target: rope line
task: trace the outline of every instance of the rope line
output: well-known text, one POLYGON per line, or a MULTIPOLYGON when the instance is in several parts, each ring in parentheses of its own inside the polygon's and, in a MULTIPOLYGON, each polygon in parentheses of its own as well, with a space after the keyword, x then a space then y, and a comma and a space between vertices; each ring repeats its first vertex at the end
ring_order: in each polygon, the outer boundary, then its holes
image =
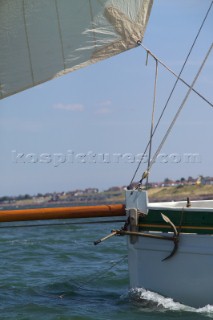
POLYGON ((148 170, 148 172, 151 168, 156 159, 156 158, 160 151, 168 136, 176 121, 187 100, 199 76, 212 49, 213 45, 212 43, 200 67, 191 85, 191 86, 187 92, 183 101, 177 112, 174 117, 166 133, 152 159, 149 167, 148 170))
MULTIPOLYGON (((158 58, 148 49, 141 43, 139 41, 139 45, 145 50, 156 60, 168 71, 176 77, 176 81, 172 90, 171 93, 172 94, 175 88, 177 83, 179 80, 189 88, 190 88, 190 86, 185 80, 180 77, 181 74, 183 69, 181 71, 178 75, 170 68, 163 62, 158 58)), ((192 90, 195 93, 206 102, 211 106, 209 107, 213 107, 213 103, 212 103, 207 99, 200 93, 196 90, 193 87, 192 90)), ((170 100, 170 95, 168 100, 170 100)), ((185 62, 186 64, 186 61, 185 62)))
POLYGON ((0 226, 0 229, 20 228, 38 227, 44 227, 61 226, 78 225, 96 224, 102 224, 113 223, 124 222, 127 220, 105 220, 101 221, 94 221, 80 222, 76 222, 66 223, 68 222, 60 223, 42 224, 37 224, 19 225, 14 225, 4 226, 0 226))
POLYGON ((155 112, 156 98, 157 82, 158 76, 158 61, 156 58, 155 62, 156 64, 155 69, 155 73, 154 90, 153 100, 152 115, 151 120, 150 137, 149 152, 148 159, 147 170, 146 185, 148 188, 148 180, 149 176, 148 172, 150 165, 151 160, 152 144, 152 140, 154 124, 154 116, 155 112))
MULTIPOLYGON (((173 87, 167 100, 159 118, 157 122, 153 131, 153 135, 152 135, 153 137, 157 129, 165 111, 171 98, 174 91, 177 85, 179 79, 182 73, 189 58, 202 29, 207 18, 211 9, 213 4, 213 0, 212 1, 203 20, 196 36, 192 44, 188 54, 180 71, 173 87)), ((132 184, 141 165, 143 159, 146 153, 150 143, 150 139, 141 158, 137 166, 130 183, 129 186, 132 184)), ((146 64, 148 60, 148 49, 147 49, 143 46, 147 53, 146 64)), ((153 58, 157 59, 150 51, 149 52, 153 57, 153 58)), ((142 43, 140 42, 137 44, 142 46, 142 43)), ((142 176, 142 178, 140 181, 141 184, 141 180, 144 178, 142 176)), ((159 63, 161 63, 160 60, 159 63)), ((204 100, 206 100, 205 97, 204 100)), ((213 105, 211 104, 210 104, 211 106, 213 105)))
MULTIPOLYGON (((102 271, 102 270, 89 278, 88 280, 84 282, 80 282, 77 284, 76 285, 77 287, 82 289, 86 289, 85 286, 92 283, 96 282, 98 280, 103 279, 107 277, 107 273, 116 266, 120 263, 127 259, 127 255, 124 255, 118 260, 114 262, 113 262, 111 266, 102 271)), ((90 289, 89 289, 89 291, 94 291, 90 289)))

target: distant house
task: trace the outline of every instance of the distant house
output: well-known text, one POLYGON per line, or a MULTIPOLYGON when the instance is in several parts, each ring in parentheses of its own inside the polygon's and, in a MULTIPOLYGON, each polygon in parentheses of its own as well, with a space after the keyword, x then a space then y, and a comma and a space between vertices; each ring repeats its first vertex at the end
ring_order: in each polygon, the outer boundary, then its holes
POLYGON ((176 183, 174 181, 167 178, 168 179, 165 179, 163 183, 160 185, 163 187, 167 187, 176 186, 176 183))
POLYGON ((54 202, 59 200, 59 195, 57 193, 53 193, 55 194, 52 194, 51 199, 51 201, 55 201, 54 202))
POLYGON ((110 188, 106 191, 115 192, 123 190, 121 187, 115 186, 110 188))
POLYGON ((78 196, 83 195, 84 192, 81 190, 77 190, 74 192, 74 196, 78 196))
POLYGON ((203 177, 203 182, 202 180, 203 184, 209 185, 213 185, 213 178, 211 177, 203 177))
POLYGON ((88 188, 84 190, 84 193, 90 194, 93 193, 98 193, 99 191, 99 189, 97 188, 88 188))

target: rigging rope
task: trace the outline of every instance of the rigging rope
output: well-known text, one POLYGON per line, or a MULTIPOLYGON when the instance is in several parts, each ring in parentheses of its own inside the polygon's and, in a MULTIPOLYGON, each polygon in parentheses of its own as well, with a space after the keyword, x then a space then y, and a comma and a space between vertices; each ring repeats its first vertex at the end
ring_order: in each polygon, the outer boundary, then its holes
POLYGON ((128 257, 129 256, 125 255, 116 261, 112 263, 112 265, 104 270, 101 269, 100 271, 95 273, 95 274, 85 281, 83 282, 79 282, 79 284, 77 286, 82 289, 86 289, 85 286, 92 283, 96 282, 98 280, 103 279, 107 277, 107 273, 112 269, 114 268, 119 264, 128 258, 128 257))
MULTIPOLYGON (((167 100, 159 118, 154 128, 152 137, 153 137, 157 129, 165 111, 171 98, 174 91, 182 73, 194 47, 200 33, 208 16, 210 11, 213 4, 213 0, 212 1, 203 20, 195 38, 190 49, 188 54, 180 71, 178 75, 174 85, 167 100)), ((133 182, 140 167, 143 159, 145 155, 150 144, 150 139, 149 141, 142 156, 134 173, 130 183, 129 186, 130 187, 133 182)), ((142 45, 142 44, 139 40, 138 45, 140 45, 145 49, 148 54, 148 52, 154 57, 152 58, 157 59, 148 49, 143 46, 142 45)), ((202 96, 206 102, 210 104, 211 108, 212 107, 212 103, 211 103, 202 96)), ((144 173, 143 175, 139 183, 141 183, 144 178, 144 173)), ((158 60, 165 68, 167 66, 161 62, 158 60)), ((146 65, 147 63, 148 56, 147 54, 146 65)), ((196 93, 200 96, 200 95, 197 91, 196 93)))
POLYGON ((176 121, 188 98, 200 74, 211 51, 213 47, 213 45, 212 43, 200 67, 191 85, 191 86, 187 92, 185 97, 182 103, 174 117, 166 133, 152 159, 150 165, 148 169, 148 171, 150 170, 158 155, 170 132, 176 121))
POLYGON ((158 61, 156 58, 155 63, 156 63, 155 72, 154 90, 153 102, 152 115, 151 123, 150 136, 149 152, 148 159, 147 171, 146 184, 147 189, 148 187, 148 182, 149 174, 148 174, 151 161, 152 142, 153 131, 154 125, 154 117, 156 101, 156 91, 157 87, 158 69, 158 61))
POLYGON ((0 229, 20 228, 38 227, 44 227, 61 226, 78 225, 95 224, 102 224, 113 223, 124 222, 127 220, 102 220, 100 221, 95 221, 79 222, 75 222, 67 223, 69 222, 61 223, 53 223, 47 224, 49 223, 43 224, 35 224, 17 225, 3 225, 5 226, 0 225, 0 229))
MULTIPOLYGON (((183 69, 181 71, 178 76, 171 68, 170 68, 163 62, 158 58, 148 49, 140 42, 137 43, 144 49, 156 60, 164 67, 165 67, 167 71, 168 71, 172 74, 177 78, 174 86, 171 92, 171 94, 172 94, 176 85, 179 79, 182 83, 184 83, 189 89, 190 87, 190 85, 184 80, 180 77, 180 75, 183 69)), ((209 107, 213 107, 213 103, 212 103, 207 99, 200 93, 196 90, 193 87, 192 90, 195 93, 206 102, 211 106, 209 107)), ((170 100, 170 95, 169 98, 168 100, 170 100)))

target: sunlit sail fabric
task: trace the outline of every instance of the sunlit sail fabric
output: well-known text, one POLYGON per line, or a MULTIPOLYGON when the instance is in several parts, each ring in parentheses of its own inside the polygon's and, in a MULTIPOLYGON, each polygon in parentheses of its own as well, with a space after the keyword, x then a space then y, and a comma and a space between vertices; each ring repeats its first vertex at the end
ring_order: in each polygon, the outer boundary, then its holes
POLYGON ((109 57, 134 47, 137 45, 137 41, 142 39, 146 28, 153 0, 0 0, 0 99, 54 78, 109 57))

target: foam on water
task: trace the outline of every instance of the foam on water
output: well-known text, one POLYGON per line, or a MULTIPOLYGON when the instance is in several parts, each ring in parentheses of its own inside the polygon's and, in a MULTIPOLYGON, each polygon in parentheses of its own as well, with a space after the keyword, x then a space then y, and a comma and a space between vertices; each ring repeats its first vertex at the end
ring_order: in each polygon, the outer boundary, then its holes
POLYGON ((195 308, 176 302, 171 298, 168 298, 161 295, 157 293, 152 292, 143 288, 136 288, 131 290, 130 289, 129 295, 131 300, 141 304, 143 308, 144 307, 155 309, 161 311, 169 310, 170 311, 177 311, 194 312, 196 313, 208 315, 208 317, 213 318, 213 305, 208 305, 204 307, 200 308, 195 308))
POLYGON ((208 305, 202 308, 196 309, 196 312, 199 313, 204 313, 209 315, 209 317, 213 318, 213 305, 208 305))

